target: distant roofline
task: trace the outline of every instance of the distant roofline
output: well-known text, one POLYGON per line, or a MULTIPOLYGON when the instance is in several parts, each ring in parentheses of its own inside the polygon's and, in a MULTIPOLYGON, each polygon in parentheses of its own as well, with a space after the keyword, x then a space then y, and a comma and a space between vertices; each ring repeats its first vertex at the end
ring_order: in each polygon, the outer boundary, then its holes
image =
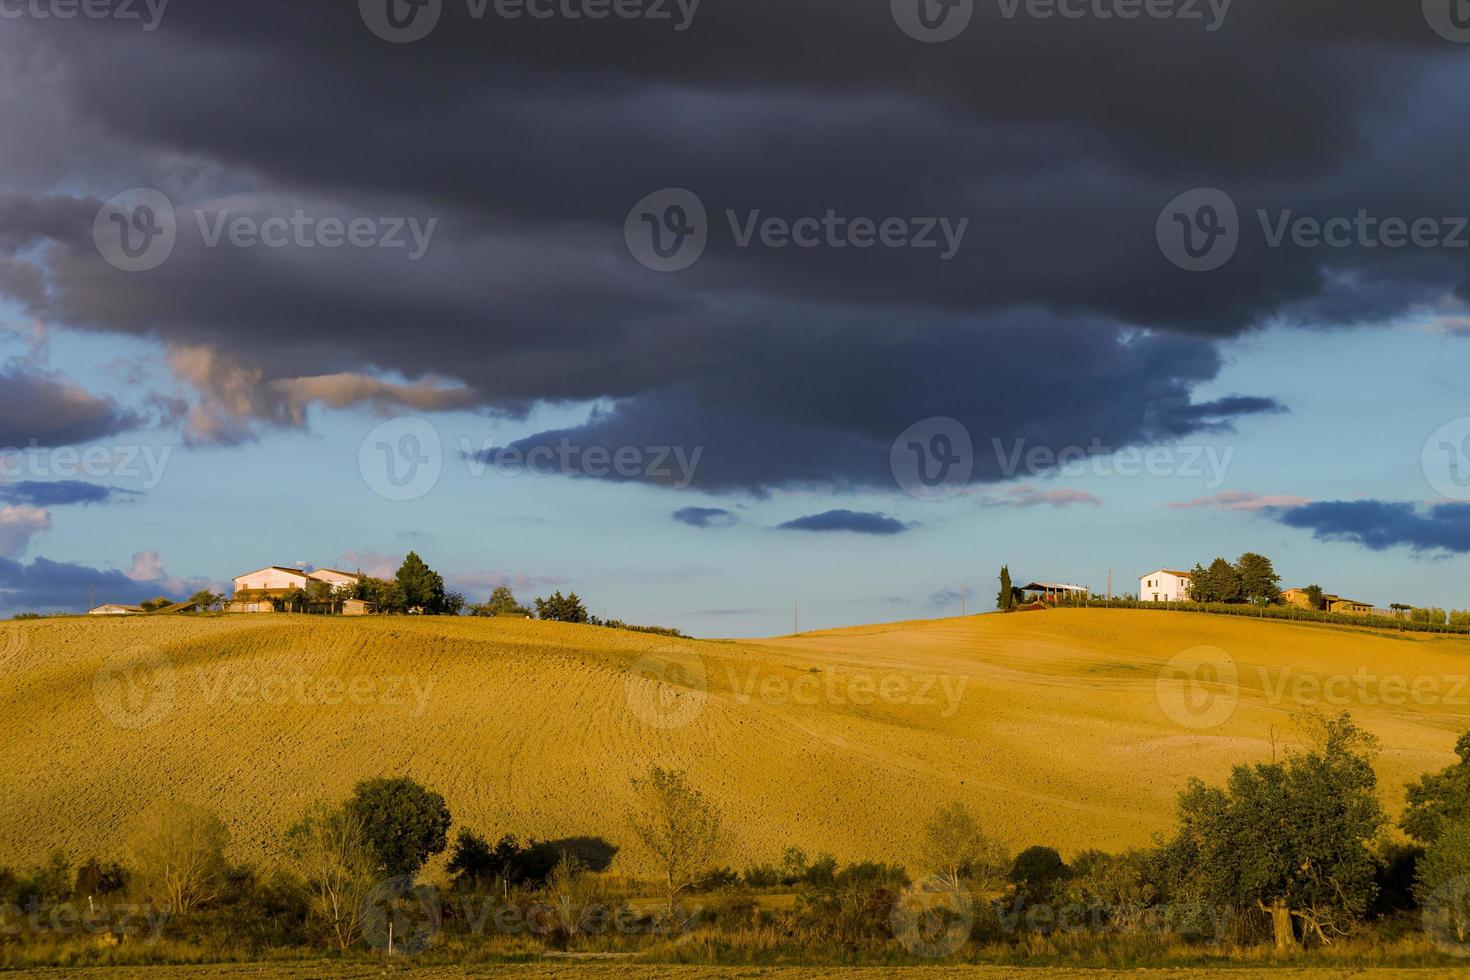
POLYGON ((1184 578, 1192 579, 1192 573, 1179 570, 1164 568, 1160 568, 1140 576, 1140 578, 1145 578, 1150 575, 1163 574, 1169 574, 1184 578))
POLYGON ((1062 583, 1031 582, 1021 587, 1023 590, 1044 589, 1070 590, 1077 591, 1091 591, 1088 587, 1079 585, 1062 583))

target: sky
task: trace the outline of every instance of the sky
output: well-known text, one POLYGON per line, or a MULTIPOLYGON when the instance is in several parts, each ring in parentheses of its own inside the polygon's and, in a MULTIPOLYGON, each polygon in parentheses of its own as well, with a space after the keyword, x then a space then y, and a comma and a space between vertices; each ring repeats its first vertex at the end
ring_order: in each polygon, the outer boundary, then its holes
POLYGON ((1272 557, 1287 586, 1313 584, 1364 601, 1470 608, 1469 176, 1470 36, 1437 5, 1312 0, 1179 5, 1129 19, 1127 3, 1042 5, 978 0, 713 0, 600 7, 595 0, 100 3, 74 18, 52 0, 0 3, 0 615, 185 595, 271 563, 390 573, 411 548, 474 602, 506 583, 522 598, 575 589, 595 614, 710 636, 747 636, 993 609, 997 573, 1135 593, 1140 575, 1255 550, 1272 557))

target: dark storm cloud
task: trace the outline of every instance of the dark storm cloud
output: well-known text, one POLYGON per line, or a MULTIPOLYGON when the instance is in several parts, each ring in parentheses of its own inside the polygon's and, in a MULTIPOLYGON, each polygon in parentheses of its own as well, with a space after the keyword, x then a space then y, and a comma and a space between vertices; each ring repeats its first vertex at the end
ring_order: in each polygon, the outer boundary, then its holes
POLYGON ((1318 539, 1357 543, 1376 552, 1402 546, 1418 552, 1470 553, 1470 503, 1446 503, 1425 507, 1409 503, 1375 500, 1317 502, 1274 512, 1276 519, 1287 526, 1311 530, 1318 539))
POLYGON ((675 511, 672 516, 674 521, 698 528, 727 527, 739 522, 738 516, 728 509, 704 507, 686 507, 675 511))
POLYGON ((845 509, 836 509, 791 520, 778 526, 780 529, 813 532, 846 532, 883 536, 899 534, 911 529, 914 525, 905 523, 885 514, 869 512, 857 512, 845 509))
POLYGON ((1238 418, 1278 410, 1290 393, 1256 392, 1200 404, 1190 394, 1222 367, 1215 341, 1277 318, 1321 326, 1377 321, 1443 298, 1465 282, 1465 258, 1440 252, 1271 248, 1253 212, 1436 214, 1463 195, 1470 107, 1443 99, 1470 71, 1411 4, 1237 1, 1220 31, 1180 22, 1004 19, 986 2, 962 39, 919 46, 895 28, 886 0, 705 0, 686 32, 647 22, 472 19, 452 0, 434 34, 417 44, 387 45, 364 28, 355 3, 179 3, 153 34, 108 24, 17 24, 0 45, 23 70, 1 70, 0 120, 33 136, 0 152, 20 193, 0 203, 0 288, 44 321, 160 339, 198 403, 179 407, 198 440, 241 441, 263 425, 303 425, 306 404, 480 408, 520 415, 539 402, 611 399, 614 407, 582 426, 525 440, 528 447, 565 436, 609 446, 706 446, 696 485, 762 493, 781 486, 888 486, 887 447, 908 424, 936 414, 961 418, 977 441, 977 480, 1003 479, 989 444, 1119 447, 1220 431, 1238 418), (298 207, 319 214, 440 218, 433 245, 417 263, 385 250, 205 247, 196 216, 285 214, 298 207), (970 221, 951 262, 925 249, 740 247, 728 219, 821 217, 829 210, 846 218, 970 221), (1173 196, 1200 184, 1227 188, 1242 209, 1241 247, 1229 266, 1204 276, 1173 268, 1154 242, 1154 219, 1173 196), (141 275, 107 267, 90 239, 99 201, 139 184, 163 188, 178 206, 179 244, 163 266, 141 275), (710 212, 710 247, 694 268, 663 276, 637 265, 623 244, 623 219, 642 196, 670 185, 693 189, 710 212), (389 372, 408 386, 377 392, 357 375, 389 372))
POLYGON ((0 366, 0 451, 31 446, 51 447, 95 440, 144 424, 144 418, 120 407, 111 400, 94 395, 59 375, 13 363, 0 366))
POLYGON ((85 608, 89 594, 95 594, 101 602, 135 604, 160 595, 160 583, 140 583, 117 571, 101 570, 75 563, 61 563, 42 558, 26 563, 0 558, 0 609, 10 612, 31 611, 77 610, 85 608))

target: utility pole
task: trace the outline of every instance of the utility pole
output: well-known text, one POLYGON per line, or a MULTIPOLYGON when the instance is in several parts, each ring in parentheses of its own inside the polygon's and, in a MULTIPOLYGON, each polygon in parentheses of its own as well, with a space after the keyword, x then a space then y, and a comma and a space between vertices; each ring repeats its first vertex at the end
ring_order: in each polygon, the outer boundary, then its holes
POLYGON ((89 590, 88 611, 96 607, 95 600, 95 584, 89 581, 89 590))
POLYGON ((1107 596, 1109 601, 1111 602, 1113 595, 1112 574, 1112 570, 1109 568, 1107 576, 1107 596))

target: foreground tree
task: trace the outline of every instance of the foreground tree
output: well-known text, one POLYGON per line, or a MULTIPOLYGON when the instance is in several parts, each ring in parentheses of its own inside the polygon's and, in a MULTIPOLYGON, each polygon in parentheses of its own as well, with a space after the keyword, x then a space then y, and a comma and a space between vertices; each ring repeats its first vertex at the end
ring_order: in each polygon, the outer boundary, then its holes
POLYGON ((1460 760, 1436 774, 1424 774, 1417 783, 1409 784, 1406 789, 1406 808, 1399 824, 1408 835, 1425 844, 1434 844, 1449 824, 1470 819, 1470 732, 1466 732, 1458 740, 1454 749, 1460 760))
POLYGON ((302 884, 312 913, 322 924, 331 944, 344 951, 353 945, 361 934, 362 915, 367 898, 375 884, 375 864, 361 818, 352 808, 318 803, 286 832, 286 851, 292 866, 302 884))
POLYGON ((958 801, 938 810, 926 825, 922 842, 922 856, 925 866, 943 878, 948 886, 958 890, 965 881, 978 890, 989 891, 1001 887, 1011 866, 1011 859, 1004 846, 986 835, 972 812, 958 801))
POLYGON ((451 822, 451 815, 443 797, 407 777, 367 779, 358 783, 345 807, 361 825, 366 849, 378 870, 386 876, 414 876, 429 857, 443 851, 447 845, 447 832, 451 822))
POLYGON ((667 909, 672 916, 677 894, 692 885, 707 873, 724 850, 725 842, 719 811, 699 791, 688 785, 684 772, 666 770, 656 766, 644 777, 631 780, 636 802, 629 819, 636 837, 655 860, 664 878, 667 909))
POLYGON ((1295 926, 1299 925, 1302 938, 1314 937, 1325 945, 1346 932, 1361 916, 1374 896, 1376 862, 1369 845, 1387 819, 1375 794, 1376 780, 1370 760, 1377 742, 1346 714, 1312 723, 1316 746, 1306 753, 1292 753, 1282 762, 1235 767, 1225 788, 1210 787, 1194 779, 1178 801, 1182 827, 1170 848, 1207 902, 1226 908, 1259 910, 1269 915, 1277 949, 1293 949, 1301 944, 1295 926))
POLYGON ((1470 947, 1470 819, 1462 819, 1444 825, 1437 839, 1417 862, 1414 894, 1422 909, 1426 931, 1443 937, 1460 950, 1470 947))
POLYGON ((221 820, 209 810, 190 804, 160 802, 144 812, 138 821, 129 848, 137 882, 145 896, 177 913, 186 914, 218 898, 224 888, 227 868, 224 852, 229 843, 228 831, 221 820))

